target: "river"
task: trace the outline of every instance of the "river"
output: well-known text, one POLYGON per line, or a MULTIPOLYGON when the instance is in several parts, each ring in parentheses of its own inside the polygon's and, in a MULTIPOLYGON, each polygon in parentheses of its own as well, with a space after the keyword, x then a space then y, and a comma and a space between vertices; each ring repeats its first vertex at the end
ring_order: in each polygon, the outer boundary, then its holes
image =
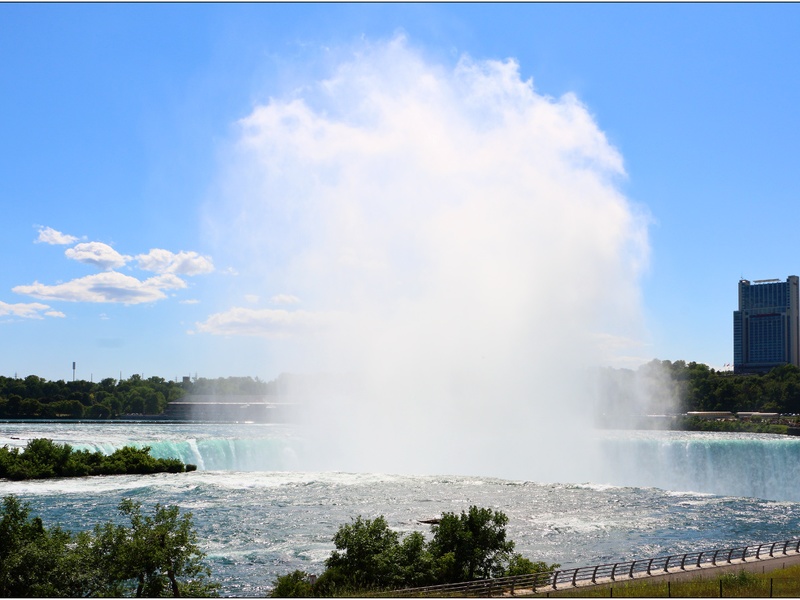
POLYGON ((447 511, 459 512, 473 504, 501 510, 509 516, 508 533, 524 556, 569 567, 800 537, 800 439, 769 435, 669 432, 597 432, 595 474, 587 481, 550 482, 500 479, 472 474, 409 474, 314 471, 308 443, 290 426, 138 423, 38 423, 0 422, 0 445, 23 446, 29 438, 45 437, 81 448, 109 451, 127 444, 148 445, 157 457, 176 457, 199 466, 197 471, 178 475, 122 476, 17 482, 0 480, 0 495, 14 494, 31 504, 32 511, 47 523, 78 531, 117 517, 116 506, 125 496, 146 504, 174 504, 191 513, 215 580, 221 582, 223 596, 267 596, 276 576, 299 568, 318 573, 333 547, 331 539, 338 526, 359 515, 369 518, 384 515, 395 530, 429 532, 428 526, 418 523, 447 511))

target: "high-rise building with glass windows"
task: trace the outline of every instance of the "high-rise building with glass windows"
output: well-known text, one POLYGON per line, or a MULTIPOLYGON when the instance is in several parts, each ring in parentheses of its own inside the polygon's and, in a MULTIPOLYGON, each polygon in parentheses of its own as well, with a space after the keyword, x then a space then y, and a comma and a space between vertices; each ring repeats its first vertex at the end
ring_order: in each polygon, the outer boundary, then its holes
POLYGON ((763 373, 776 366, 789 363, 800 366, 800 307, 798 287, 800 283, 798 276, 790 276, 784 281, 777 279, 749 281, 744 279, 739 281, 738 310, 733 312, 733 322, 734 354, 733 359, 734 373, 763 373))

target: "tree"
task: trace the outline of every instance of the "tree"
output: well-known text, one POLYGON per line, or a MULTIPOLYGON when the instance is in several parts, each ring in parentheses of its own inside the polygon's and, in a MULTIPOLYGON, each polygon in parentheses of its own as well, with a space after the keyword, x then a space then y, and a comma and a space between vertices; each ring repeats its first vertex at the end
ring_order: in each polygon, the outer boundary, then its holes
POLYGON ((5 412, 6 416, 13 418, 17 418, 22 416, 22 397, 16 394, 12 394, 7 398, 7 402, 5 408, 5 412))
POLYGON ((78 419, 83 417, 84 411, 84 405, 80 401, 76 400, 68 400, 62 402, 65 411, 71 418, 78 419))
POLYGON ((141 395, 138 390, 134 390, 125 398, 126 408, 129 413, 143 414, 145 410, 145 404, 144 399, 141 395))
POLYGON ((506 572, 506 576, 515 576, 539 573, 545 573, 553 571, 561 566, 559 563, 548 564, 542 561, 532 561, 515 552, 509 562, 506 572))
POLYGON ((325 562, 327 568, 342 573, 350 585, 361 589, 390 587, 400 580, 397 568, 398 533, 391 530, 383 516, 372 519, 362 519, 359 515, 353 523, 342 525, 333 538, 336 549, 325 562))
POLYGON ((41 416, 42 406, 39 401, 33 398, 24 398, 20 405, 20 416, 28 418, 35 418, 41 416))
POLYGON ((471 506, 467 512, 462 512, 459 517, 453 513, 444 513, 438 523, 433 525, 433 538, 430 545, 430 550, 434 558, 440 561, 447 560, 441 577, 447 583, 502 576, 515 544, 506 539, 507 516, 499 511, 471 506))
POLYGON ((29 517, 29 507, 12 496, 5 496, 0 511, 0 597, 33 597, 78 596, 82 590, 75 588, 75 577, 70 575, 72 568, 71 562, 67 558, 70 534, 58 528, 47 530, 39 517, 29 517))
POLYGON ((136 597, 163 596, 168 590, 174 598, 183 595, 207 595, 216 590, 216 586, 206 581, 211 572, 201 562, 204 555, 197 544, 197 534, 193 528, 190 513, 179 516, 178 506, 165 507, 156 503, 153 516, 142 515, 140 503, 125 498, 119 505, 120 512, 130 519, 131 526, 124 535, 112 528, 106 528, 105 539, 111 539, 111 548, 116 547, 116 559, 119 564, 119 578, 136 580, 136 597))
POLYGON ((310 581, 310 575, 304 571, 300 570, 296 570, 286 575, 278 576, 271 594, 272 597, 285 598, 297 598, 312 597, 314 594, 314 589, 310 581))
POLYGON ((419 532, 413 532, 404 537, 397 550, 399 567, 399 575, 403 586, 417 587, 437 583, 435 571, 435 561, 430 552, 424 536, 419 532))
POLYGON ((111 416, 111 411, 107 405, 101 404, 94 404, 87 408, 84 413, 87 418, 92 419, 106 419, 111 416))
POLYGON ((0 596, 7 597, 118 597, 134 594, 138 597, 171 596, 215 596, 219 585, 209 581, 210 571, 202 562, 204 556, 197 544, 197 535, 191 524, 191 514, 179 515, 177 506, 163 507, 157 504, 152 517, 142 515, 140 503, 126 499, 120 503, 119 510, 130 519, 130 527, 108 523, 96 525, 93 533, 83 532, 73 535, 57 527, 47 530, 39 518, 29 518, 29 507, 12 496, 6 496, 0 511, 0 596))
POLYGON ((3 499, 2 512, 0 518, 0 571, 0 595, 4 597, 21 596, 20 587, 27 583, 27 579, 22 571, 22 552, 25 545, 39 541, 44 532, 41 519, 33 520, 28 519, 28 509, 24 506, 13 496, 8 496, 3 499))
POLYGON ((44 438, 30 440, 26 445, 25 450, 20 457, 22 461, 30 464, 32 470, 42 473, 41 477, 54 477, 62 472, 68 463, 73 448, 68 444, 56 444, 52 440, 44 438))
POLYGON ((43 385, 47 381, 42 378, 34 375, 29 375, 24 379, 26 392, 26 396, 31 397, 37 398, 42 395, 42 391, 43 385))
POLYGON ((113 378, 105 378, 99 382, 99 386, 105 391, 109 392, 113 391, 116 386, 116 380, 113 378))
POLYGON ((153 390, 149 390, 144 397, 144 410, 145 414, 160 414, 166 408, 167 402, 162 393, 153 390))

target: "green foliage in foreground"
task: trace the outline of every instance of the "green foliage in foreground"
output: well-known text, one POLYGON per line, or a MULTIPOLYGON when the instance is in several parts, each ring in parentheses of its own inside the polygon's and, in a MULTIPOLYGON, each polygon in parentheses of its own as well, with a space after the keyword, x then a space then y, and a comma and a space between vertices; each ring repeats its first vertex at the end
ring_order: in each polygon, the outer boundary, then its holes
POLYGON ((151 456, 149 447, 137 448, 126 446, 115 451, 110 455, 105 455, 100 452, 81 451, 75 450, 68 444, 57 444, 47 438, 29 440, 23 452, 18 448, 0 447, 0 478, 15 480, 86 476, 93 475, 175 473, 196 470, 195 465, 186 465, 178 459, 162 459, 151 456))
POLYGON ((296 597, 358 595, 385 590, 451 583, 496 577, 551 571, 561 566, 531 561, 514 552, 514 542, 506 539, 507 516, 499 511, 473 506, 460 514, 446 513, 431 527, 432 537, 428 542, 420 532, 414 532, 404 537, 389 528, 383 515, 371 520, 358 517, 351 523, 342 525, 333 538, 336 549, 325 562, 326 569, 314 582, 307 572, 299 570, 277 578, 272 597, 296 597))
POLYGON ((39 517, 30 518, 28 505, 21 503, 13 496, 5 496, 0 509, 0 597, 125 597, 194 596, 205 597, 216 594, 218 585, 209 581, 210 571, 202 562, 204 555, 199 548, 190 513, 180 516, 177 506, 167 507, 156 504, 152 516, 142 514, 140 503, 125 499, 119 504, 119 512, 131 522, 129 526, 106 523, 95 526, 94 531, 73 534, 58 527, 46 528, 39 517))

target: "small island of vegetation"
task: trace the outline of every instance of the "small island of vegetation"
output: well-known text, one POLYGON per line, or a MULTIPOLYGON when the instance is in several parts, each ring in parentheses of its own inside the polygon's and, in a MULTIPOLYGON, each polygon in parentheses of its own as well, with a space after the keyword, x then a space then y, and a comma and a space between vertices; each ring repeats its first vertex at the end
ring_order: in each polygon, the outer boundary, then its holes
POLYGON ((196 470, 196 465, 187 465, 178 459, 170 458, 156 458, 151 455, 149 447, 138 448, 127 446, 118 449, 109 455, 85 450, 75 450, 68 444, 59 444, 45 438, 29 440, 24 450, 7 446, 0 447, 0 478, 16 480, 127 474, 177 473, 196 470))

